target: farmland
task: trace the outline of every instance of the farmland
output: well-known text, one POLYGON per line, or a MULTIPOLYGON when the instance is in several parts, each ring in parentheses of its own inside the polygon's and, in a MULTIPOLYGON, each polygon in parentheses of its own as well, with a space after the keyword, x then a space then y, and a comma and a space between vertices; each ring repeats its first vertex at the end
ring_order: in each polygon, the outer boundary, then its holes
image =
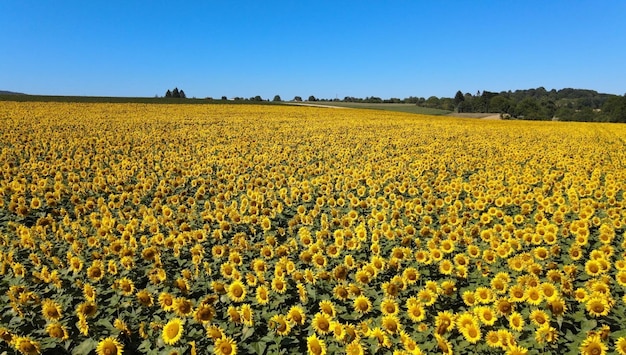
POLYGON ((128 103, 5 102, 0 104, 0 352, 98 354, 262 353, 491 354, 602 354, 606 352, 626 354, 626 330, 621 330, 626 314, 626 201, 626 126, 617 124, 472 120, 375 110, 346 110, 278 105, 204 105, 128 103))

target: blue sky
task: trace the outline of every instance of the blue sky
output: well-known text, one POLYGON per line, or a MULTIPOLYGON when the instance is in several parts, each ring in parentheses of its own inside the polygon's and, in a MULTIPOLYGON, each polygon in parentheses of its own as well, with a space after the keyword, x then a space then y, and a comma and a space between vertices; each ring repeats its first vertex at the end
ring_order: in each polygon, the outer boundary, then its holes
POLYGON ((549 90, 570 87, 623 95, 626 89, 626 1, 619 0, 435 1, 149 1, 100 1, 0 0, 0 89, 43 95, 141 96, 163 95, 168 88, 181 87, 189 97, 258 96, 271 99, 277 93, 284 99, 313 95, 319 98, 367 97, 453 96, 457 90, 474 93, 478 90, 498 91, 544 87, 549 90))

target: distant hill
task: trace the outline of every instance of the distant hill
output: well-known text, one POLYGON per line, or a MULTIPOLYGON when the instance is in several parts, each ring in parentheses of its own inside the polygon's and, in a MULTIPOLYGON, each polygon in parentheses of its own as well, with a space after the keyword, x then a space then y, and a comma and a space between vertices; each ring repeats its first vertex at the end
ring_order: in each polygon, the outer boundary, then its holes
POLYGON ((27 95, 23 93, 14 92, 10 91, 0 90, 0 95, 27 95))

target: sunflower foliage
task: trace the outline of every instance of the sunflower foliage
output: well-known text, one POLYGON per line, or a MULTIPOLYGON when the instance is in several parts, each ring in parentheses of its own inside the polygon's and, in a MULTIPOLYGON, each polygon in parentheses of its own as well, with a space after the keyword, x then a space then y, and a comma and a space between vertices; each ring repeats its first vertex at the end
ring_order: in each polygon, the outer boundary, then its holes
POLYGON ((487 354, 626 354, 625 309, 626 156, 624 127, 605 124, 468 120, 375 111, 278 106, 101 104, 0 102, 0 351, 23 354, 59 353, 74 354, 238 354, 323 354, 327 353, 370 354, 482 353, 487 354))

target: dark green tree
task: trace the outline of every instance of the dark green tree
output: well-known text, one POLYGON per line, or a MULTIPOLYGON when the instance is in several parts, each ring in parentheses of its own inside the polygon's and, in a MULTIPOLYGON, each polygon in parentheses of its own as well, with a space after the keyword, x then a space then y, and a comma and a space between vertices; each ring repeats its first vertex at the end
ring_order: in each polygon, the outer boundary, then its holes
POLYGON ((275 95, 273 99, 274 102, 278 102, 282 101, 280 96, 279 95, 275 95))
POLYGON ((171 98, 172 96, 172 92, 168 89, 166 92, 165 97, 167 98, 171 98))
POLYGON ((180 93, 178 88, 176 87, 172 92, 172 97, 175 98, 180 98, 180 93))
POLYGON ((454 103, 455 109, 457 112, 462 112, 458 109, 460 108, 460 104, 465 101, 465 98, 463 93, 459 90, 455 95, 454 99, 454 103))

